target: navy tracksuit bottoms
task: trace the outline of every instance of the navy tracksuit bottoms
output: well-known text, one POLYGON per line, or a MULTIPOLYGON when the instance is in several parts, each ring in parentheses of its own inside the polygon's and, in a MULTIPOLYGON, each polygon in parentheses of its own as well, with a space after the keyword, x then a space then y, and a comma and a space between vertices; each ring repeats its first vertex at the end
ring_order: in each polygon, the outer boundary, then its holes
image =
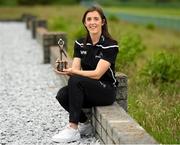
POLYGON ((94 106, 102 106, 111 105, 115 101, 116 93, 116 87, 113 86, 107 83, 104 83, 98 80, 92 79, 90 78, 77 75, 73 75, 72 77, 71 75, 68 81, 68 85, 60 89, 57 94, 56 98, 61 105, 65 110, 69 112, 69 122, 72 122, 78 124, 78 122, 84 123, 87 119, 86 115, 85 114, 82 110, 82 108, 90 108, 94 106))

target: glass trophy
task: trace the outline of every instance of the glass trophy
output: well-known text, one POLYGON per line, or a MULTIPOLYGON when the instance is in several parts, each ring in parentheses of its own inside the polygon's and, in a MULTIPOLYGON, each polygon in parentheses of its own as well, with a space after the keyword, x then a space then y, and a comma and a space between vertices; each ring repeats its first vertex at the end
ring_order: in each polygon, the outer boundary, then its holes
POLYGON ((64 41, 60 38, 58 42, 59 48, 59 59, 57 59, 56 63, 57 63, 56 67, 57 65, 57 70, 62 72, 64 68, 65 69, 66 69, 68 64, 67 61, 63 60, 62 54, 63 55, 64 54, 66 58, 67 56, 67 55, 64 49, 64 41))

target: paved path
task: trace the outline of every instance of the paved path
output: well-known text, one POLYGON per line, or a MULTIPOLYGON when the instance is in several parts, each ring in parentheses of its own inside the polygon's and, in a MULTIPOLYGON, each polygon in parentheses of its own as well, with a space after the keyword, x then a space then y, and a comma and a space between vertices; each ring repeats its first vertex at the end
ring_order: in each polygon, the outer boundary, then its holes
MULTIPOLYGON (((25 27, 25 23, 14 23, 16 22, 6 23, 0 22, 0 144, 3 145, 35 145, 43 144, 52 145, 56 144, 51 141, 51 137, 60 130, 66 125, 68 119, 68 115, 58 103, 55 98, 55 96, 59 88, 62 87, 62 83, 59 81, 57 81, 57 77, 53 71, 50 64, 43 64, 43 59, 41 46, 37 42, 31 38, 31 34, 25 27)), ((94 137, 84 138, 79 141, 70 144, 99 144, 94 137)))

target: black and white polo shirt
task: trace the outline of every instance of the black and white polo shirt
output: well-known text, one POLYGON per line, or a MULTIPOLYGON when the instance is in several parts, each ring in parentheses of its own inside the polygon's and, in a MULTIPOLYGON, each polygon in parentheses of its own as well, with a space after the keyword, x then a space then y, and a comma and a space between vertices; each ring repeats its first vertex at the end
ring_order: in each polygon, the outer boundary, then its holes
POLYGON ((113 85, 114 86, 116 86, 117 82, 116 78, 115 77, 115 62, 118 51, 118 46, 117 42, 106 38, 102 35, 100 38, 99 42, 94 45, 92 43, 91 39, 87 40, 87 42, 85 46, 84 45, 84 39, 86 38, 82 38, 80 39, 75 41, 74 48, 74 57, 82 58, 81 59, 81 66, 83 70, 94 70, 96 67, 100 59, 103 59, 111 63, 111 65, 104 75, 100 78, 100 82, 101 81, 104 83, 109 83, 113 85))

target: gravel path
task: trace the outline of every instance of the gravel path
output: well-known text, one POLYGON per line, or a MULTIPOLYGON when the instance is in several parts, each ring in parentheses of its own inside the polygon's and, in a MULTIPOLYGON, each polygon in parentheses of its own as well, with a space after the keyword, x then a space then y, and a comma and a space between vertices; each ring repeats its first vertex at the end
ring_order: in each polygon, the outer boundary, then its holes
MULTIPOLYGON (((34 40, 31 37, 30 31, 26 30, 24 23, 10 22, 8 23, 4 22, 0 22, 0 145, 38 145, 40 144, 55 145, 58 143, 53 143, 50 138, 65 126, 68 120, 68 115, 58 103, 55 98, 55 96, 59 88, 63 86, 63 85, 57 78, 50 65, 51 64, 43 64, 43 59, 41 46, 34 40)), ((93 137, 88 138, 84 137, 79 141, 70 144, 99 144, 97 140, 93 137)))

